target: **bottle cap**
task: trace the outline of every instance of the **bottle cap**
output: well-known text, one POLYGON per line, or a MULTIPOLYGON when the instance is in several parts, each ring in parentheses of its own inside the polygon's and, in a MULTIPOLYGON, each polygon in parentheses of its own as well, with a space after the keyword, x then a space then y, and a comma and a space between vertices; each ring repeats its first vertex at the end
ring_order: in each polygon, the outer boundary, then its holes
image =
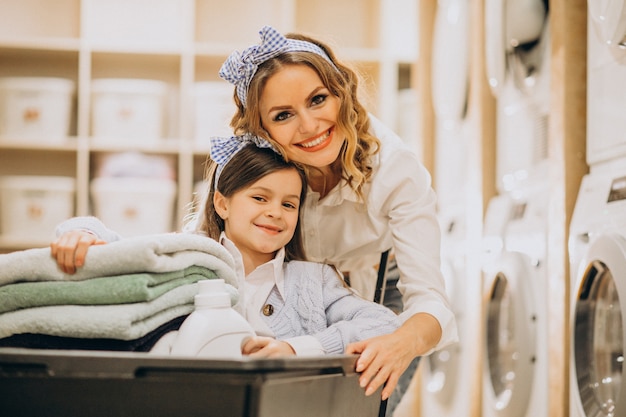
POLYGON ((198 292, 194 298, 195 307, 231 307, 231 301, 230 296, 226 289, 224 279, 211 279, 209 280, 201 280, 197 282, 198 286, 198 292))

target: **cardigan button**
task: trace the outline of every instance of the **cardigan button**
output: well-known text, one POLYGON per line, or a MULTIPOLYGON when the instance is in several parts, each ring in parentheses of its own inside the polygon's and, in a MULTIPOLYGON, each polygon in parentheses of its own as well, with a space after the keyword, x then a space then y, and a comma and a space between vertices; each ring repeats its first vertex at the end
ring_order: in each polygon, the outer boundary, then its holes
POLYGON ((265 316, 270 316, 272 315, 274 311, 274 307, 270 304, 266 304, 266 306, 265 304, 262 311, 265 316))

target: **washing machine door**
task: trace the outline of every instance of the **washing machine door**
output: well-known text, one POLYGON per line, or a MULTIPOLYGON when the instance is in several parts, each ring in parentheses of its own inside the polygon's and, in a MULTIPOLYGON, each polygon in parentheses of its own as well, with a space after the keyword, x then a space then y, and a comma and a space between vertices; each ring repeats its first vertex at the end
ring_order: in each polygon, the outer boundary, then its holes
POLYGON ((463 119, 466 111, 469 74, 469 7, 468 0, 439 0, 435 22, 433 41, 433 74, 432 91, 433 105, 437 118, 457 122, 463 119))
POLYGON ((534 364, 536 356, 536 310, 530 280, 532 271, 530 258, 518 252, 503 252, 493 268, 491 277, 486 276, 487 301, 486 312, 485 341, 486 345, 485 352, 485 406, 490 408, 489 415, 512 417, 523 416, 528 406, 534 374, 534 364))
POLYGON ((546 10, 542 0, 485 0, 485 47, 487 79, 494 95, 498 96, 506 75, 506 56, 517 46, 539 39, 546 15, 546 10))
POLYGON ((579 414, 587 417, 614 416, 626 416, 626 386, 623 382, 624 378, 624 350, 626 330, 623 315, 626 308, 626 240, 623 235, 601 235, 591 243, 579 271, 576 287, 572 289, 576 295, 574 310, 572 320, 572 370, 575 374, 574 383, 577 384, 579 414))
MULTIPOLYGON (((458 370, 461 366, 460 361, 460 342, 451 346, 433 353, 426 358, 425 365, 425 389, 434 396, 440 404, 446 405, 451 403, 457 390, 458 370)), ((451 259, 442 259, 442 271, 445 281, 447 293, 452 306, 460 306, 463 301, 458 299, 461 295, 456 289, 458 280, 463 278, 451 259)), ((461 327, 459 322, 462 320, 462 311, 455 310, 455 315, 458 327, 461 327)))
POLYGON ((593 27, 603 43, 604 43, 615 53, 620 57, 623 57, 625 53, 624 49, 626 46, 626 0, 588 0, 588 9, 593 27))

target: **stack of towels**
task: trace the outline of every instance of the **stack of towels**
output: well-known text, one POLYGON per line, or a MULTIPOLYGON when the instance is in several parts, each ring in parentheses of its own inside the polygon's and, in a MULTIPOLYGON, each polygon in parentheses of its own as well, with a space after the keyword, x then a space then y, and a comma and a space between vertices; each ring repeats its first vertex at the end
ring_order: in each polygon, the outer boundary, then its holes
POLYGON ((237 300, 237 284, 232 257, 218 242, 206 237, 190 234, 167 233, 129 238, 107 244, 90 247, 83 266, 74 274, 65 274, 59 269, 48 248, 31 249, 0 255, 0 347, 25 347, 30 348, 107 350, 148 352, 165 333, 178 329, 184 320, 194 309, 193 299, 197 291, 197 280, 223 278, 231 292, 231 300, 234 305, 237 300))

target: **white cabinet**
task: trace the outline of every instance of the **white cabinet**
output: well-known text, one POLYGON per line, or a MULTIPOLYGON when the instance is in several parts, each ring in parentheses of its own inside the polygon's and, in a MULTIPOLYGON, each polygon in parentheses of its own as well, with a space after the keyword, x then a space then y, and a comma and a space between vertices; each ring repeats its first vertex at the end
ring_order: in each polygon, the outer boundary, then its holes
MULTIPOLYGON (((0 176, 25 175, 71 176, 76 179, 75 215, 93 214, 89 192, 89 184, 94 175, 95 163, 100 156, 113 152, 136 151, 171 158, 175 166, 178 188, 174 226, 179 227, 192 197, 194 184, 203 177, 208 147, 194 138, 194 86, 196 82, 219 81, 218 69, 233 49, 241 49, 259 41, 259 29, 265 25, 272 25, 282 32, 298 31, 311 34, 328 42, 335 48, 339 58, 352 63, 364 76, 363 93, 371 111, 392 126, 396 123, 397 97, 401 71, 417 62, 417 1, 401 0, 325 0, 313 2, 305 0, 99 0, 0 0, 0 77, 58 77, 72 80, 76 87, 69 134, 64 140, 47 141, 43 138, 0 136, 0 176), (130 137, 107 141, 93 136, 92 99, 92 81, 106 78, 130 78, 156 80, 168 85, 163 137, 153 141, 137 141, 130 137)), ((9 239, 0 231, 0 251, 45 245, 49 242, 9 239)))

